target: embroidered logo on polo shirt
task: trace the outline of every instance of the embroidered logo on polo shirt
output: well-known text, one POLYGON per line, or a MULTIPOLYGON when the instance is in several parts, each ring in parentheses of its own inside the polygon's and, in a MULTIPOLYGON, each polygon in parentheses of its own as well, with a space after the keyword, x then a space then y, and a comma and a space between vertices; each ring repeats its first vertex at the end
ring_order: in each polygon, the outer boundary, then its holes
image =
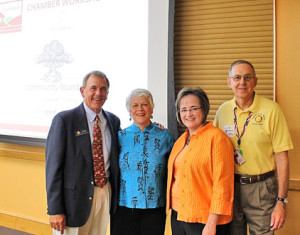
POLYGON ((263 125, 265 118, 265 117, 262 113, 259 113, 255 114, 253 118, 254 122, 251 123, 254 125, 263 125))

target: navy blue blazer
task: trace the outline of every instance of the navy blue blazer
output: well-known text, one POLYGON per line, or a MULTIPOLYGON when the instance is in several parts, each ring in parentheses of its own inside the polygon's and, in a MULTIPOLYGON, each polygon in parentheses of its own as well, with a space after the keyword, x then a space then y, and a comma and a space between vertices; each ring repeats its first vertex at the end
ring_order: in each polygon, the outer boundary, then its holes
MULTIPOLYGON (((46 145, 46 183, 48 212, 49 215, 66 214, 66 226, 73 227, 79 227, 84 225, 88 219, 91 209, 94 190, 94 179, 92 150, 88 124, 83 104, 71 110, 61 112, 56 115, 53 120, 48 135, 46 145)), ((111 214, 115 213, 117 206, 119 179, 119 174, 118 159, 119 155, 118 132, 120 128, 120 121, 117 116, 109 112, 103 111, 104 116, 106 119, 111 135, 110 168, 110 181, 112 189, 111 214)))

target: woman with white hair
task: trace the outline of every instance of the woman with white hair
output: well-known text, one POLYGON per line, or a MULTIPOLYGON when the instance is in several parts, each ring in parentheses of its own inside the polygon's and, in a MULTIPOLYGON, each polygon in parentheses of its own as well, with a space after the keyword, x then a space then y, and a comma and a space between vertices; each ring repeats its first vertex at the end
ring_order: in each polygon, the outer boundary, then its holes
POLYGON ((111 217, 111 235, 148 235, 164 235, 166 215, 165 213, 166 197, 167 165, 169 154, 174 143, 173 135, 166 129, 161 129, 156 125, 151 122, 154 105, 151 93, 145 89, 136 89, 131 92, 126 101, 127 110, 129 111, 130 119, 133 119, 133 124, 119 132, 120 155, 119 156, 120 179, 119 202, 119 206, 116 214, 111 217))

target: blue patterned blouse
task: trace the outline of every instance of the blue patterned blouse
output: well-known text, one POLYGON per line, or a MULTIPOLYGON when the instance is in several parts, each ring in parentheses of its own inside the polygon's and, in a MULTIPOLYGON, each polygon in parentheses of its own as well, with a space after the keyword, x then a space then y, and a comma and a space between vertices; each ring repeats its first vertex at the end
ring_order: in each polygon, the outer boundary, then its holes
POLYGON ((134 124, 120 131, 119 132, 119 141, 121 150, 119 158, 120 174, 120 188, 119 205, 131 208, 138 208, 142 209, 149 208, 157 208, 165 206, 166 197, 167 163, 169 155, 174 143, 173 135, 166 129, 162 130, 152 123, 142 131, 134 124))

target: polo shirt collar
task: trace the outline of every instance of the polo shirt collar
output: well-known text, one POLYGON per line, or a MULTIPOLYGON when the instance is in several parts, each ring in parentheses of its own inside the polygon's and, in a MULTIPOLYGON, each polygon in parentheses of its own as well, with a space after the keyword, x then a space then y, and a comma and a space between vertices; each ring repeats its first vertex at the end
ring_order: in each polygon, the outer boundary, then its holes
POLYGON ((254 92, 254 100, 251 106, 246 109, 242 111, 238 106, 236 102, 236 98, 235 97, 231 100, 232 110, 232 111, 236 108, 242 112, 249 112, 256 113, 258 111, 260 100, 260 96, 258 95, 254 92))

